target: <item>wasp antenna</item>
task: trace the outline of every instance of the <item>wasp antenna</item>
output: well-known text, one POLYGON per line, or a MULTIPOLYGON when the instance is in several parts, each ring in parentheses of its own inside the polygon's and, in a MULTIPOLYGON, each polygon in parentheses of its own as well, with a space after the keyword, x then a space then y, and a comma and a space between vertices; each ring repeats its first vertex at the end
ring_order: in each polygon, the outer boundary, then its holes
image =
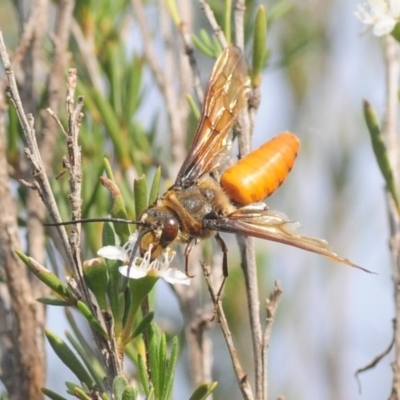
POLYGON ((141 221, 130 220, 121 218, 87 218, 83 219, 79 219, 71 221, 67 221, 50 223, 43 223, 44 226, 63 226, 72 225, 80 223, 99 222, 111 222, 118 223, 133 224, 142 226, 146 224, 145 223, 141 221))

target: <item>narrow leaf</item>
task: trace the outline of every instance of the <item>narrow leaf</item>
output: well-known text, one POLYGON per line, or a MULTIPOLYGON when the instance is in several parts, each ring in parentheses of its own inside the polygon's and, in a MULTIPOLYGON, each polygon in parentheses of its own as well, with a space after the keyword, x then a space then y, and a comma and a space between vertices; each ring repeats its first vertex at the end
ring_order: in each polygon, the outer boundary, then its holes
POLYGON ((398 210, 400 211, 398 194, 395 180, 387 149, 383 137, 376 113, 373 107, 366 101, 364 101, 364 115, 371 139, 373 150, 382 174, 386 183, 387 189, 390 192, 398 210))
POLYGON ((400 23, 398 22, 395 26, 391 33, 391 35, 395 38, 397 42, 400 42, 400 23))
POLYGON ((214 382, 211 384, 204 383, 197 387, 189 399, 190 400, 203 400, 207 398, 216 388, 218 384, 216 383, 218 382, 214 382))
POLYGON ((56 306, 60 306, 64 307, 72 305, 68 301, 51 297, 41 297, 36 299, 39 302, 46 305, 56 306))
POLYGON ((99 322, 91 312, 89 308, 84 302, 79 300, 77 303, 78 308, 86 319, 87 319, 91 326, 101 335, 105 338, 108 338, 108 335, 99 322))
POLYGON ((55 274, 44 267, 32 258, 27 256, 23 253, 18 250, 14 250, 18 256, 33 273, 44 283, 51 289, 58 294, 64 299, 69 302, 70 305, 75 305, 76 300, 71 293, 66 285, 61 282, 61 281, 55 274))
POLYGON ((176 26, 176 27, 180 28, 182 23, 179 13, 177 3, 176 5, 176 0, 166 0, 166 5, 167 3, 168 10, 173 21, 176 26))
POLYGON ((165 400, 169 399, 165 395, 164 391, 165 385, 165 381, 167 370, 167 349, 166 338, 165 334, 162 334, 158 349, 158 361, 159 379, 159 383, 158 385, 160 389, 161 399, 165 400))
POLYGON ((129 312, 127 320, 124 328, 123 341, 126 345, 131 339, 133 328, 133 326, 137 312, 143 299, 148 295, 154 286, 158 279, 158 278, 151 275, 148 275, 140 279, 129 279, 128 283, 131 294, 131 299, 129 312))
POLYGON ((113 393, 115 397, 116 400, 122 400, 123 393, 125 389, 129 384, 129 383, 126 378, 122 375, 117 375, 119 376, 116 376, 113 382, 113 393))
POLYGON ((158 197, 159 193, 160 182, 161 178, 161 167, 158 167, 154 176, 151 187, 150 191, 148 204, 150 205, 151 204, 155 202, 158 197))
POLYGON ((48 329, 45 329, 45 334, 51 346, 57 355, 60 359, 77 377, 80 381, 85 383, 89 388, 93 387, 94 383, 90 376, 84 367, 73 352, 63 340, 48 329))
MULTIPOLYGON (((100 180, 102 185, 110 192, 113 202, 112 207, 110 213, 112 217, 118 218, 127 219, 127 214, 125 204, 120 190, 114 181, 104 177, 101 177, 100 180)), ((128 240, 130 233, 129 225, 124 223, 114 223, 115 230, 120 238, 121 242, 125 243, 128 240)), ((103 246, 108 244, 103 241, 103 246)))
POLYGON ((172 399, 172 393, 174 377, 175 372, 176 368, 176 364, 178 359, 179 345, 178 338, 175 336, 172 340, 172 345, 170 355, 167 366, 165 376, 164 386, 163 393, 163 397, 166 399, 172 399))
POLYGON ((92 397, 88 396, 85 391, 80 388, 76 386, 74 389, 74 393, 73 394, 78 398, 82 400, 92 400, 92 397))
POLYGON ((141 354, 138 354, 138 366, 140 378, 141 383, 145 394, 148 396, 150 392, 150 387, 149 383, 147 370, 146 365, 144 361, 144 359, 141 354))
POLYGON ((51 390, 46 388, 42 388, 41 390, 44 395, 48 397, 52 400, 67 400, 66 398, 56 393, 51 390))
POLYGON ((92 353, 87 353, 86 347, 81 345, 72 335, 72 334, 66 331, 66 336, 68 340, 83 361, 91 376, 95 380, 97 388, 102 391, 106 390, 104 385, 105 379, 105 372, 103 368, 100 364, 98 360, 94 357, 92 353))
POLYGON ((106 291, 108 279, 106 265, 104 259, 100 258, 90 260, 86 261, 83 266, 83 270, 85 281, 90 290, 94 295, 101 310, 105 310, 107 308, 106 295, 106 291))
POLYGON ((160 368, 158 355, 159 355, 158 351, 159 343, 157 331, 157 328, 155 324, 151 324, 148 329, 149 335, 149 363, 153 384, 155 397, 160 400, 161 396, 161 391, 162 387, 160 387, 160 368))
POLYGON ((122 399, 120 400, 136 400, 138 392, 131 386, 129 386, 125 388, 122 395, 122 399))
POLYGON ((139 216, 147 207, 147 181, 145 176, 143 174, 143 176, 139 178, 134 180, 134 187, 135 203, 136 215, 139 216))
POLYGON ((189 94, 186 95, 187 99, 192 112, 196 120, 199 120, 200 116, 200 110, 198 106, 193 97, 189 94))
POLYGON ((266 57, 267 26, 267 20, 265 7, 261 5, 258 10, 256 17, 254 30, 253 43, 253 56, 252 61, 251 80, 253 88, 259 87, 261 83, 262 72, 264 65, 266 57))
POLYGON ((224 13, 224 32, 227 43, 231 43, 231 28, 232 8, 232 0, 225 0, 224 13))
POLYGON ((149 312, 146 316, 142 318, 142 319, 139 323, 135 328, 130 338, 127 342, 127 343, 137 337, 144 332, 149 325, 153 320, 154 316, 154 312, 149 312))

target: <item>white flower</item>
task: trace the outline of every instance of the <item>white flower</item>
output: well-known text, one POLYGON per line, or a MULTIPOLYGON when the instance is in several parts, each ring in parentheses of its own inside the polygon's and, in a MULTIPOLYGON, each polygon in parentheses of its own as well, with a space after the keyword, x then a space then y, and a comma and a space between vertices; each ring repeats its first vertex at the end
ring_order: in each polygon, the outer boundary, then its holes
POLYGON ((368 2, 362 5, 358 3, 355 16, 363 23, 369 26, 373 26, 373 34, 379 37, 390 33, 394 28, 400 19, 400 0, 368 0, 368 2))
MULTIPOLYGON (((171 284, 181 284, 190 285, 190 278, 182 272, 174 268, 170 268, 170 265, 175 255, 175 253, 168 248, 164 249, 160 256, 153 260, 151 260, 151 253, 152 245, 150 245, 148 250, 143 257, 139 257, 135 256, 131 265, 124 265, 119 268, 120 273, 125 276, 132 279, 139 279, 144 277, 149 274, 155 275, 164 279, 171 284)), ((122 246, 106 246, 98 250, 97 254, 102 257, 113 260, 119 260, 126 263, 129 263, 131 254, 137 240, 138 235, 135 233, 130 236, 128 242, 122 246)))

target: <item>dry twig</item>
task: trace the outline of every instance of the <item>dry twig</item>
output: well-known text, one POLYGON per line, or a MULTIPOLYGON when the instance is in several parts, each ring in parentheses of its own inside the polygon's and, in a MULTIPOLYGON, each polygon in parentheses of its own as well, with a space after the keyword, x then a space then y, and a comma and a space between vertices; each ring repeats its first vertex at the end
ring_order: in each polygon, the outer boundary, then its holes
MULTIPOLYGON (((398 91, 398 81, 400 72, 399 51, 399 46, 395 39, 388 34, 385 38, 386 83, 387 88, 386 109, 383 126, 383 132, 389 152, 390 160, 397 188, 399 185, 398 162, 399 151, 398 130, 397 123, 398 101, 397 95, 398 91)), ((386 197, 390 224, 390 246, 392 255, 394 290, 395 294, 396 322, 394 325, 395 355, 395 360, 393 364, 393 378, 391 400, 400 399, 400 331, 399 327, 400 315, 400 219, 398 211, 389 192, 386 197)))
POLYGON ((200 5, 214 33, 222 47, 222 48, 226 48, 228 45, 223 31, 219 25, 217 21, 211 8, 205 0, 199 0, 200 5))
MULTIPOLYGON (((11 64, 1 35, 0 36, 0 53, 9 83, 8 93, 15 108, 24 133, 27 144, 25 153, 32 168, 34 180, 29 186, 37 191, 45 204, 48 211, 55 222, 61 222, 61 218, 49 183, 36 139, 35 131, 33 127, 33 116, 25 114, 19 94, 11 64)), ((80 166, 80 150, 78 144, 78 136, 81 117, 82 99, 78 99, 78 103, 75 107, 74 95, 76 80, 76 72, 70 71, 67 93, 68 127, 67 133, 68 137, 68 156, 67 163, 71 174, 70 179, 72 214, 73 219, 80 219, 80 196, 81 175, 80 166)), ((90 299, 90 295, 83 279, 79 245, 80 237, 80 228, 75 227, 69 239, 64 226, 56 226, 61 239, 69 266, 71 267, 78 286, 79 295, 91 309, 92 313, 96 316, 96 310, 90 299)), ((122 371, 122 365, 117 355, 112 353, 114 346, 94 330, 92 332, 103 361, 106 371, 108 391, 111 390, 114 377, 122 371)))
POLYGON ((248 376, 244 371, 237 355, 237 351, 233 342, 232 335, 229 328, 221 302, 220 296, 217 296, 217 292, 210 276, 210 267, 203 262, 202 267, 209 292, 214 303, 217 314, 218 322, 225 339, 232 362, 235 374, 244 399, 251 400, 255 398, 248 380, 248 376))

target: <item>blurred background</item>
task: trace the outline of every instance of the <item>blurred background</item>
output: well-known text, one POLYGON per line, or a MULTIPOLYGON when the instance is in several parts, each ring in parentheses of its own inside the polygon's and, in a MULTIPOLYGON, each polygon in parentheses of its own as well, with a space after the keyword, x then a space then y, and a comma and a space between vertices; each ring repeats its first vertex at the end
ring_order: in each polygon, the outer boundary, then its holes
MULTIPOLYGON (((357 2, 346 0, 293 0, 285 3, 291 11, 269 25, 268 42, 270 56, 261 87, 262 98, 256 119, 253 143, 254 148, 283 130, 291 130, 301 138, 301 149, 294 168, 284 185, 266 201, 269 207, 284 212, 290 219, 301 222, 300 233, 326 239, 339 254, 376 273, 372 275, 284 245, 256 241, 260 290, 264 298, 269 295, 275 280, 280 280, 284 291, 273 330, 269 356, 269 399, 276 399, 281 394, 287 399, 357 399, 367 400, 389 398, 391 388, 393 352, 389 354, 374 368, 360 375, 361 390, 354 376, 355 371, 368 363, 392 341, 392 320, 394 316, 393 285, 388 241, 389 233, 384 196, 384 183, 377 166, 362 113, 362 100, 367 99, 382 116, 384 108, 385 82, 381 41, 369 32, 362 33, 363 27, 354 15, 357 2)), ((139 143, 134 166, 121 167, 121 175, 128 177, 146 172, 151 178, 158 160, 171 160, 170 147, 165 144, 165 134, 169 129, 163 98, 141 56, 144 44, 135 18, 122 19, 121 7, 114 19, 112 1, 86 2, 76 5, 75 17, 83 32, 94 30, 96 55, 107 79, 105 92, 117 98, 109 72, 120 62, 122 68, 129 64, 135 73, 140 69, 141 79, 138 100, 131 121, 138 136, 129 143, 139 143), (117 38, 104 35, 104 44, 100 43, 101 32, 112 32, 117 36, 119 28, 122 49, 105 50, 108 42, 117 38), (91 19, 84 12, 85 5, 97 16, 91 19), (121 52, 126 54, 125 60, 120 59, 121 52), (101 24, 95 21, 102 14, 101 24)), ((83 50, 72 40, 69 66, 76 66, 82 81, 77 90, 85 96, 86 122, 82 130, 82 143, 87 186, 93 188, 101 171, 101 157, 107 152, 116 164, 120 156, 114 154, 114 138, 110 141, 96 124, 102 124, 99 107, 85 80, 87 73, 83 50)), ((224 292, 224 302, 239 353, 246 367, 251 370, 252 354, 242 273, 237 262, 238 252, 235 239, 228 239, 230 276, 224 292)), ((216 326, 212 330, 213 339, 214 379, 220 381, 214 399, 241 399, 223 337, 216 326)), ((183 329, 180 311, 173 293, 165 283, 158 283, 156 297, 156 320, 175 335, 183 329)), ((0 26, 9 49, 14 49, 18 41, 17 16, 10 0, 0 3, 0 26)), ((153 35, 155 48, 162 59, 163 45, 157 2, 148 1, 145 6, 146 19, 153 35)), ((73 380, 50 350, 48 357, 48 387, 54 390, 63 387, 64 380, 73 380)), ((191 392, 187 367, 187 354, 183 348, 175 390, 176 400, 187 399, 191 392)), ((92 202, 88 216, 107 216, 107 194, 84 187, 84 191, 101 200, 92 202)), ((58 308, 49 308, 47 325, 60 336, 67 327, 58 308)), ((209 30, 197 2, 193 2, 193 30, 196 34, 201 26, 209 30)), ((204 87, 213 61, 196 52, 204 87)), ((267 11, 283 1, 264 1, 267 11)), ((172 46, 182 49, 180 38, 176 36, 172 46)), ((124 121, 124 105, 119 109, 113 105, 124 121)), ((163 164, 165 179, 170 179, 167 166, 163 164)), ((20 4, 28 11, 32 4, 27 1, 20 4)), ((251 11, 258 3, 252 0, 248 5, 251 11)), ((250 61, 250 46, 246 47, 246 59, 250 61)), ((129 135, 130 129, 121 132, 129 135)))

